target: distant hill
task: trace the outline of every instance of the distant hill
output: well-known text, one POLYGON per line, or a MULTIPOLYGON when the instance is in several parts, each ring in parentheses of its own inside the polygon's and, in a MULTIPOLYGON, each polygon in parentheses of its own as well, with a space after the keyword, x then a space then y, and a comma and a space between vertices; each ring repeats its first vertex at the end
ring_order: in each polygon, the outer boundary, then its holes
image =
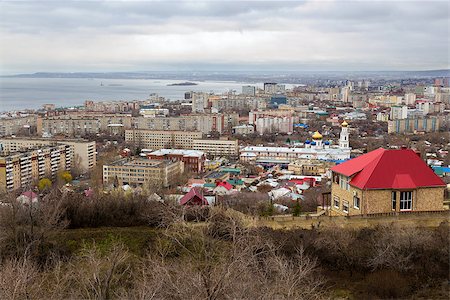
POLYGON ((116 72, 73 72, 69 73, 47 72, 38 72, 30 74, 21 74, 2 76, 0 77, 17 78, 85 78, 108 79, 156 79, 179 80, 195 81, 214 80, 252 82, 263 82, 267 81, 284 82, 292 82, 297 80, 318 78, 325 79, 341 79, 366 78, 377 78, 394 79, 417 78, 450 77, 450 69, 443 69, 439 70, 409 71, 300 71, 208 71, 183 71, 179 72, 169 71, 116 72))

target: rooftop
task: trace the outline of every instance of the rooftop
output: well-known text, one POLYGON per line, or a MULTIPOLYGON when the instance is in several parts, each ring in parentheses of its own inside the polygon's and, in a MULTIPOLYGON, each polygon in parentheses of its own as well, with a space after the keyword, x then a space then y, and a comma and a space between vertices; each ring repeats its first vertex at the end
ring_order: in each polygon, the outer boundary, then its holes
POLYGON ((122 159, 121 159, 105 165, 112 166, 120 166, 141 167, 161 167, 164 165, 169 165, 173 163, 172 161, 168 160, 155 160, 143 159, 139 158, 130 160, 128 158, 122 159))
POLYGON ((179 149, 161 149, 150 153, 150 155, 162 156, 165 155, 181 155, 191 157, 200 157, 204 155, 204 152, 202 151, 193 150, 179 149))
POLYGON ((350 181, 350 185, 363 189, 412 189, 420 187, 438 187, 445 186, 444 182, 437 176, 413 150, 409 149, 401 149, 397 150, 380 148, 378 149, 340 164, 332 168, 332 171, 352 178, 350 181))

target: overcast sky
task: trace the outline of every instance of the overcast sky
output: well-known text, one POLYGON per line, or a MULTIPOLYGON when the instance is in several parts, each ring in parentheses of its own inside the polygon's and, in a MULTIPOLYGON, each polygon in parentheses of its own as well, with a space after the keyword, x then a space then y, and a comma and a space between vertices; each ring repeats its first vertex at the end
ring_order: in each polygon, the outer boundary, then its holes
POLYGON ((204 2, 156 1, 30 1, 0 1, 0 65, 2 74, 44 71, 57 72, 96 71, 191 70, 420 70, 449 68, 449 1, 271 1, 208 1, 204 2))

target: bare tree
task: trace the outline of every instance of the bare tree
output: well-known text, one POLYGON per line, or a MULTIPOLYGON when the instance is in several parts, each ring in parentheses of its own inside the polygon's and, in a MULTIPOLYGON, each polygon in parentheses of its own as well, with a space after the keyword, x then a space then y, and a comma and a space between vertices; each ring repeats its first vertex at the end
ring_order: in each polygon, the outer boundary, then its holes
POLYGON ((27 256, 19 259, 9 259, 3 263, 0 269, 0 299, 32 299, 36 297, 40 291, 42 281, 37 267, 27 256))
POLYGON ((102 255, 100 249, 94 245, 93 247, 86 249, 82 256, 72 264, 72 269, 74 273, 74 279, 79 289, 78 291, 80 294, 74 297, 86 299, 110 299, 114 296, 118 297, 121 292, 117 287, 119 282, 129 275, 130 271, 130 264, 126 262, 129 258, 128 252, 122 244, 115 244, 112 248, 106 255, 102 255))
POLYGON ((368 266, 375 270, 385 267, 400 271, 407 271, 413 268, 414 261, 414 254, 419 251, 423 251, 426 246, 432 243, 432 235, 426 234, 415 227, 402 227, 397 224, 392 224, 388 226, 379 226, 377 231, 372 240, 372 255, 368 260, 368 266))

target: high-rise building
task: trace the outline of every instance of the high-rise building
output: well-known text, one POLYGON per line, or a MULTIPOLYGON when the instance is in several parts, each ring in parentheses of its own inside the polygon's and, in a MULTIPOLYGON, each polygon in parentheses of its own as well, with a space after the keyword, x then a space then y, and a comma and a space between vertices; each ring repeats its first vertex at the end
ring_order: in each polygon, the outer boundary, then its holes
POLYGON ((74 166, 82 172, 84 172, 92 170, 96 164, 96 145, 94 141, 90 141, 79 139, 65 139, 63 140, 59 139, 31 138, 2 138, 0 141, 0 147, 4 152, 11 153, 28 150, 33 148, 42 147, 62 145, 66 145, 70 147, 70 151, 71 159, 76 165, 74 166))
POLYGON ((404 99, 405 104, 410 106, 415 104, 416 98, 416 94, 412 93, 406 93, 404 99))
POLYGON ((193 93, 192 94, 192 112, 195 113, 201 113, 205 112, 205 109, 208 108, 208 95, 207 93, 195 92, 193 93))
POLYGON ((388 133, 404 133, 425 132, 434 132, 439 131, 442 121, 440 117, 432 116, 422 117, 392 120, 388 121, 388 133))
POLYGON ((408 109, 406 105, 402 105, 404 106, 392 106, 390 112, 390 118, 391 120, 406 119, 408 116, 408 109))
POLYGON ((244 95, 251 96, 255 96, 256 92, 256 88, 257 87, 248 85, 246 86, 242 86, 242 94, 244 95))
POLYGON ((30 189, 39 180, 43 178, 55 179, 58 173, 66 170, 70 171, 72 163, 71 158, 73 157, 70 145, 57 145, 55 146, 45 146, 38 149, 31 149, 10 153, 5 152, 0 154, 0 191, 4 192, 22 189, 30 189))

